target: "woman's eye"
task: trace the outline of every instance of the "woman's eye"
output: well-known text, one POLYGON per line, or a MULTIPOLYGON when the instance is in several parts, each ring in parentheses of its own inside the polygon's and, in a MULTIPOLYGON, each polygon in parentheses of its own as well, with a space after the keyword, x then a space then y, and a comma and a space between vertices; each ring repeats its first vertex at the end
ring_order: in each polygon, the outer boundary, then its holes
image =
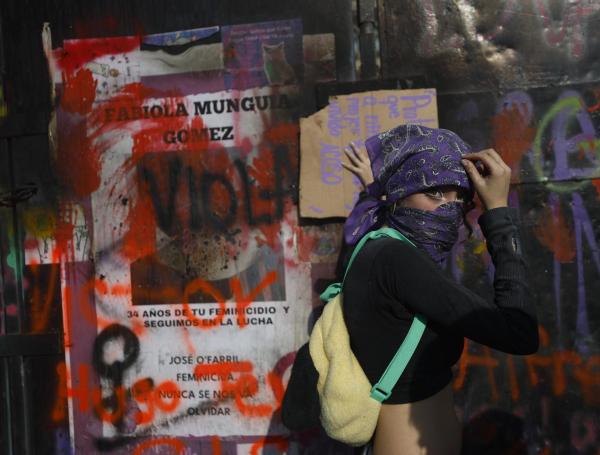
POLYGON ((427 196, 433 199, 439 200, 443 200, 444 199, 444 195, 441 191, 437 190, 433 190, 425 193, 427 196))

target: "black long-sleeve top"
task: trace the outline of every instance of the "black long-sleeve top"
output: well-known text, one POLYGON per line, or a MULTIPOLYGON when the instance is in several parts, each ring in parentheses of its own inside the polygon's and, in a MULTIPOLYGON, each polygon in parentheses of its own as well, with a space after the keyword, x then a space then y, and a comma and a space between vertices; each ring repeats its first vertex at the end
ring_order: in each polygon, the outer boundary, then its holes
POLYGON ((377 382, 406 335, 416 312, 427 317, 427 327, 411 360, 386 403, 394 404, 418 401, 433 395, 446 386, 452 378, 451 369, 462 353, 464 337, 504 352, 515 354, 531 354, 538 350, 538 334, 535 302, 527 278, 527 268, 522 255, 518 229, 518 216, 515 209, 503 207, 489 210, 479 217, 479 222, 495 267, 493 301, 489 301, 477 295, 445 274, 424 252, 404 242, 390 238, 382 238, 368 241, 356 257, 347 274, 343 287, 343 309, 353 351, 371 383, 377 382))

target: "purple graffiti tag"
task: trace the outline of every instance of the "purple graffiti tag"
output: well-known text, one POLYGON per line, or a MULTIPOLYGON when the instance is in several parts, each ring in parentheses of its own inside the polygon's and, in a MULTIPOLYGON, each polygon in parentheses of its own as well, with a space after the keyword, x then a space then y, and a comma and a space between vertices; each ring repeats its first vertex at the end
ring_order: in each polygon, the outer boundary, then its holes
POLYGON ((496 114, 500 114, 502 112, 510 109, 516 106, 524 121, 528 124, 531 122, 534 110, 534 104, 529 94, 520 90, 507 93, 499 102, 496 109, 496 114))
POLYGON ((584 235, 589 245, 591 254, 597 270, 600 275, 600 254, 590 219, 581 197, 576 191, 572 195, 572 210, 575 227, 578 283, 578 304, 576 326, 577 340, 576 344, 579 350, 583 355, 587 355, 589 350, 587 343, 590 332, 589 325, 586 302, 586 295, 584 278, 583 247, 583 243, 582 232, 584 235))
POLYGON ((365 115, 364 119, 365 121, 365 132, 367 137, 373 136, 381 131, 382 129, 378 115, 365 115))
POLYGON ((339 185, 342 181, 341 173, 343 168, 341 164, 342 154, 339 146, 322 142, 320 144, 320 152, 321 164, 320 168, 321 174, 321 182, 327 185, 339 185))
POLYGON ((593 166, 583 167, 571 167, 569 163, 570 156, 580 152, 579 145, 584 142, 588 143, 595 140, 596 136, 596 132, 591 118, 585 106, 585 104, 577 92, 571 90, 567 90, 561 94, 559 101, 576 100, 579 106, 576 110, 571 107, 560 109, 552 123, 552 136, 554 144, 555 160, 554 178, 561 180, 566 180, 574 178, 579 178, 590 177, 599 164, 591 149, 587 156, 593 166), (567 134, 574 113, 580 128, 581 133, 568 137, 567 134))
POLYGON ((342 111, 339 100, 331 100, 327 109, 327 114, 328 120, 327 124, 328 132, 331 136, 337 137, 341 136, 342 130, 344 127, 342 124, 342 111))
POLYGON ((56 450, 55 455, 72 455, 73 451, 71 445, 71 440, 68 432, 61 428, 60 428, 55 431, 55 446, 56 450))
MULTIPOLYGON (((561 297, 561 265, 555 253, 553 257, 554 292, 554 296, 556 312, 556 317, 558 341, 559 346, 562 347, 563 342, 562 335, 561 297)), ((559 198, 556 193, 550 193, 548 203, 552 213, 553 218, 557 219, 560 208, 560 203, 559 198)))
POLYGON ((403 96, 399 99, 404 102, 409 102, 413 104, 405 106, 401 109, 404 117, 405 123, 414 123, 419 124, 430 123, 436 119, 424 118, 420 114, 419 110, 428 106, 433 102, 434 91, 423 95, 407 96, 403 96))
POLYGON ((556 313, 557 336, 558 340, 558 347, 562 349, 563 347, 562 327, 561 304, 560 292, 561 288, 561 265, 556 255, 553 255, 553 263, 554 293, 556 313))

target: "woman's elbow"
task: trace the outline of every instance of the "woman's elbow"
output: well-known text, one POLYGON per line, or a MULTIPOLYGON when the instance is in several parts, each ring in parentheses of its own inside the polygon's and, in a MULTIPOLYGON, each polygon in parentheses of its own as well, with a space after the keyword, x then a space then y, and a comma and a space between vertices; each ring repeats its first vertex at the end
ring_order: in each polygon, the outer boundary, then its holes
POLYGON ((529 355, 534 354, 538 351, 539 347, 539 330, 537 320, 532 320, 530 324, 525 328, 521 332, 519 337, 517 339, 520 341, 513 347, 515 348, 513 354, 522 355, 529 355))
POLYGON ((529 355, 534 354, 538 351, 539 347, 539 338, 536 333, 535 337, 531 337, 531 339, 526 342, 523 346, 522 352, 517 353, 520 355, 529 355))

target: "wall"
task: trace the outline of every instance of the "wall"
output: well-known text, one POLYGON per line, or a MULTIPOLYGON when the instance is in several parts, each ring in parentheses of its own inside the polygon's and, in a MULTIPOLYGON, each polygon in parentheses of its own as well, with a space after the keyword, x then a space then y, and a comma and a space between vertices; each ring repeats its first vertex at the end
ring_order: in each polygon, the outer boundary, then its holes
MULTIPOLYGON (((439 90, 440 125, 456 131, 476 148, 494 147, 512 167, 511 205, 518 207, 523 223, 524 244, 538 297, 541 347, 536 355, 519 358, 502 354, 469 342, 456 370, 455 388, 463 419, 468 422, 466 442, 470 453, 597 453, 599 446, 598 382, 599 322, 596 301, 599 295, 600 258, 598 248, 600 183, 598 169, 599 106, 598 27, 600 3, 595 1, 458 1, 379 1, 383 77, 397 77, 422 71, 439 90)), ((479 237, 464 244, 465 255, 454 268, 454 273, 477 291, 487 293, 492 274, 479 237)))
MULTIPOLYGON (((2 364, 2 389, 26 379, 22 400, 34 411, 28 416, 15 415, 30 428, 33 453, 102 453, 352 453, 317 433, 288 435, 279 423, 277 409, 294 349, 307 337, 306 325, 318 291, 333 275, 340 242, 340 223, 316 224, 296 218, 297 118, 314 110, 314 85, 333 78, 341 81, 354 79, 350 2, 309 2, 282 5, 276 2, 101 2, 44 2, 8 2, 0 17, 3 40, 0 118, 0 242, 4 333, 65 333, 65 353, 2 364), (304 77, 284 89, 273 84, 251 96, 290 94, 283 108, 267 108, 255 117, 201 115, 193 116, 196 101, 249 96, 244 78, 228 85, 217 64, 216 75, 178 79, 174 94, 157 79, 121 80, 113 92, 96 83, 100 79, 75 65, 125 55, 138 48, 141 36, 218 25, 244 24, 300 18, 303 55, 296 63, 304 77), (205 126, 233 128, 234 141, 214 148, 201 132, 197 142, 178 141, 166 131, 201 130, 205 126), (276 308, 271 323, 247 323, 219 312, 219 308, 276 308), (131 109, 120 115, 120 108, 155 104, 176 113, 180 103, 190 115, 138 119, 131 109), (172 320, 188 298, 206 312, 178 315, 190 327, 162 328, 157 322, 172 320), (44 55, 39 36, 45 21, 51 22, 52 51, 44 55), (306 36, 335 35, 334 53, 325 37, 306 47, 306 36), (134 38, 91 43, 71 40, 125 36, 134 38), (264 256, 243 259, 236 253, 261 250, 264 256), (195 398, 182 396, 183 383, 195 398)), ((598 311, 593 303, 600 294, 598 137, 600 96, 597 55, 600 3, 589 1, 378 1, 382 79, 424 76, 437 90, 441 125, 458 132, 475 147, 494 146, 514 169, 510 204, 519 208, 523 222, 524 245, 539 298, 541 349, 536 355, 516 358, 468 342, 454 374, 457 408, 465 423, 466 453, 594 454, 598 452, 598 311)), ((489 296, 493 272, 480 232, 456 248, 450 272, 476 291, 489 296)), ((476 225, 477 209, 469 218, 476 225)))
MULTIPOLYGON (((159 3, 122 6, 117 2, 83 10, 77 2, 63 2, 60 12, 50 3, 26 18, 14 2, 3 14, 3 34, 19 51, 6 44, 8 116, 3 123, 2 210, 3 333, 36 336, 64 332, 64 355, 8 357, 2 369, 2 391, 26 380, 23 393, 10 399, 13 408, 2 411, 15 422, 13 453, 236 453, 299 452, 304 447, 337 444, 309 435, 302 440, 289 438, 277 412, 296 346, 307 337, 306 323, 312 306, 310 262, 314 240, 297 225, 298 115, 313 108, 315 83, 353 78, 350 3, 291 5, 275 14, 274 2, 239 7, 192 3, 176 6, 159 3), (19 74, 28 74, 27 65, 37 67, 40 81, 26 85, 19 74), (21 60, 30 45, 34 62, 21 60), (51 24, 39 39, 44 20, 51 24), (35 111, 44 113, 39 121, 30 114, 35 111)), ((3 427, 1 442, 9 440, 3 427)))

